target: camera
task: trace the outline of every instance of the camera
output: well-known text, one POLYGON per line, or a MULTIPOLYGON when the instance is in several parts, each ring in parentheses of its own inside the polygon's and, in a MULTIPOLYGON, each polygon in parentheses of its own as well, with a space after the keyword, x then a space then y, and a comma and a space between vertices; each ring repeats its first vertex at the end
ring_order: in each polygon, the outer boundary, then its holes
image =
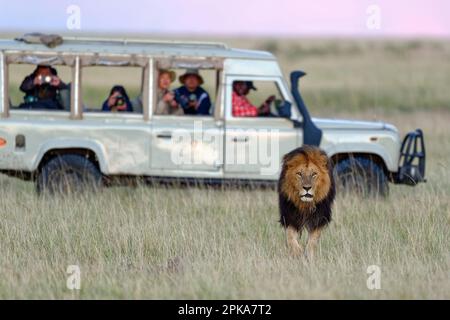
POLYGON ((122 96, 117 96, 115 102, 113 106, 120 106, 125 104, 125 98, 122 96))
POLYGON ((189 102, 195 102, 197 99, 196 95, 194 94, 190 94, 189 97, 189 102))
POLYGON ((48 84, 51 82, 52 78, 52 77, 48 75, 46 76, 39 75, 38 79, 39 79, 41 83, 48 84))

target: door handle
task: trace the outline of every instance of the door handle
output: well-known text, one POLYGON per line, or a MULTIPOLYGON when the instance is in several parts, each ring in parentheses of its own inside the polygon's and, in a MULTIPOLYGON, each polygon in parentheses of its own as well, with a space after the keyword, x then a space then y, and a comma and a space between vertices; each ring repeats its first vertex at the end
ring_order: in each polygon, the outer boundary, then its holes
POLYGON ((172 138, 172 134, 169 132, 164 132, 157 134, 157 136, 155 137, 162 139, 170 139, 172 138))
POLYGON ((248 142, 248 137, 238 138, 240 137, 234 137, 233 140, 233 142, 248 142))

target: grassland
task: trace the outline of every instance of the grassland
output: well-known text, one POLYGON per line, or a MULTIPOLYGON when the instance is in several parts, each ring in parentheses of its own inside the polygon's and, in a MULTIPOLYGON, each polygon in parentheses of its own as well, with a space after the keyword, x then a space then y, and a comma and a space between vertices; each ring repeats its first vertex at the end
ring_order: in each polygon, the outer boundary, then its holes
MULTIPOLYGON (((450 78, 450 42, 439 41, 399 40, 338 40, 310 39, 306 41, 298 40, 274 41, 262 40, 246 43, 259 49, 272 51, 279 59, 286 75, 295 68, 303 70, 308 73, 301 85, 305 99, 313 112, 348 110, 353 112, 364 110, 410 111, 416 109, 449 109, 450 94, 447 89, 450 78)), ((243 44, 237 41, 236 45, 243 44)))
POLYGON ((427 172, 428 183, 414 187, 392 186, 389 199, 368 199, 338 195, 334 210, 334 221, 323 234, 316 262, 310 263, 289 257, 285 244, 285 236, 278 224, 277 197, 273 190, 186 188, 168 188, 161 186, 115 187, 106 190, 99 195, 80 198, 37 198, 32 184, 0 176, 1 198, 0 209, 0 298, 225 298, 239 298, 300 299, 304 298, 409 299, 450 298, 450 89, 450 44, 443 42, 419 41, 400 42, 388 41, 257 40, 251 41, 227 40, 231 45, 271 50, 279 56, 285 72, 300 67, 309 73, 303 84, 305 99, 314 115, 388 121, 398 126, 402 133, 417 127, 423 128, 426 136, 428 157, 427 172), (81 268, 81 291, 71 291, 66 288, 66 267, 75 264, 81 268), (366 286, 368 265, 378 265, 381 269, 381 290, 369 290, 366 286))

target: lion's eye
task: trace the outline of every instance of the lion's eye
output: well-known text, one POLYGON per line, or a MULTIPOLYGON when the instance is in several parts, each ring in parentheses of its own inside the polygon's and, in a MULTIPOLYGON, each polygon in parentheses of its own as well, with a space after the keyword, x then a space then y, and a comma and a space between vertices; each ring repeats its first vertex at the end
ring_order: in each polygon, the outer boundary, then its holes
POLYGON ((314 178, 318 177, 317 176, 317 173, 313 173, 312 176, 314 178))
POLYGON ((303 176, 302 172, 298 172, 296 173, 298 177, 302 177, 303 176))

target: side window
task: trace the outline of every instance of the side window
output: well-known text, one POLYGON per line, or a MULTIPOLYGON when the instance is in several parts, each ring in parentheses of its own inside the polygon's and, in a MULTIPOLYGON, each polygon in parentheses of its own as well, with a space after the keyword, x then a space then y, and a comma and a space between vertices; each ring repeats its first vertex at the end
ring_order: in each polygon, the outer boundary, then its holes
POLYGON ((71 86, 70 82, 72 74, 71 68, 67 66, 59 66, 57 65, 51 66, 24 64, 9 64, 9 101, 11 110, 37 110, 60 111, 70 111, 70 96, 71 86))
POLYGON ((139 67, 105 66, 89 66, 82 69, 82 77, 81 81, 83 106, 83 112, 87 113, 92 112, 115 112, 127 114, 128 113, 142 113, 142 86, 143 68, 139 67))
POLYGON ((213 69, 195 69, 191 68, 185 69, 157 69, 156 93, 156 103, 154 107, 154 115, 165 115, 212 116, 217 93, 217 77, 218 71, 213 69))
POLYGON ((290 104, 286 102, 276 81, 268 81, 259 80, 244 79, 233 81, 232 88, 232 117, 290 117, 290 104))

